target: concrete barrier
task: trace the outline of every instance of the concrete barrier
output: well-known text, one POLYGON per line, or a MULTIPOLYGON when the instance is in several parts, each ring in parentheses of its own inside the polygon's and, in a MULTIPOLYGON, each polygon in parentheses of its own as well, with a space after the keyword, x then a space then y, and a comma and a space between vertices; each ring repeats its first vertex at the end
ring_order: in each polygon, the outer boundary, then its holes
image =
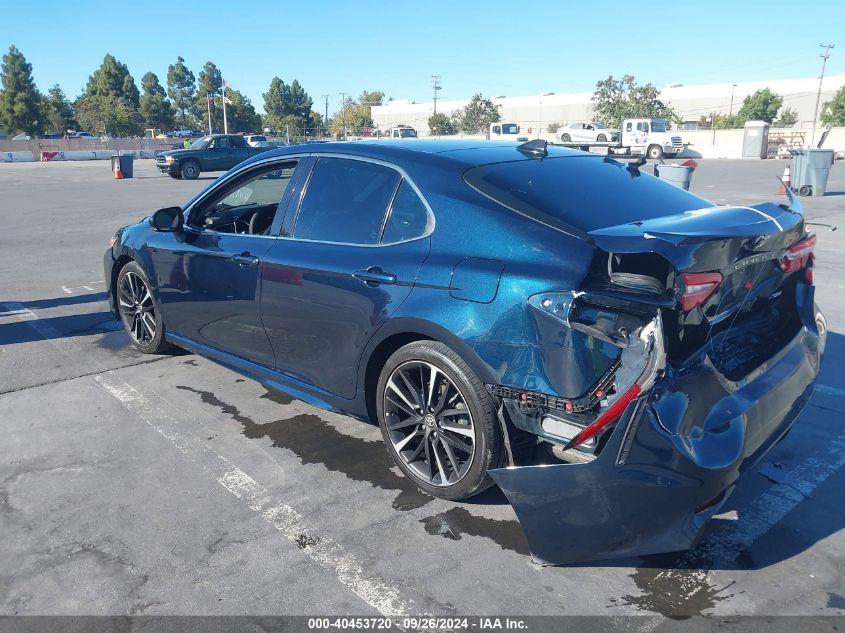
POLYGON ((0 162, 33 162, 36 160, 32 151, 8 151, 0 154, 0 162))

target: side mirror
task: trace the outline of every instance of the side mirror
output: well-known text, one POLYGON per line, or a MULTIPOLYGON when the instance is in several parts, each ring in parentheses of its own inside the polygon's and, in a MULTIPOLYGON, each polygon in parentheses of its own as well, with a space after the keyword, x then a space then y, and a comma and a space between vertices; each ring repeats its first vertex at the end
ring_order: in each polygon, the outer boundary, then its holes
POLYGON ((150 224, 154 230, 164 232, 178 232, 182 230, 184 220, 183 215, 183 211, 181 207, 165 207, 154 212, 150 219, 150 224))

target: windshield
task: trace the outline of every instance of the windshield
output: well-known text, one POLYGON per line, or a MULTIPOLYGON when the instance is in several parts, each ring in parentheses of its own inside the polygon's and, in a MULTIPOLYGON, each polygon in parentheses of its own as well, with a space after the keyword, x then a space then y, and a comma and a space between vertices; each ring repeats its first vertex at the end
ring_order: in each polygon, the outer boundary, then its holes
POLYGON ((400 138, 416 138, 417 134, 415 130, 411 129, 400 129, 399 132, 400 138))
POLYGON ((565 225, 589 232, 597 229, 714 206, 710 202, 647 174, 630 171, 625 164, 607 158, 586 156, 582 157, 559 157, 484 165, 467 170, 464 177, 467 183, 499 203, 527 216, 553 226, 565 225))
POLYGON ((653 119, 651 123, 651 131, 659 133, 662 132, 667 132, 669 128, 668 121, 665 119, 653 119))
POLYGON ((211 136, 207 136, 199 139, 193 142, 189 147, 191 149, 202 149, 206 147, 211 140, 211 136))
POLYGON ((502 134, 519 134, 519 126, 515 124, 502 124, 502 134))

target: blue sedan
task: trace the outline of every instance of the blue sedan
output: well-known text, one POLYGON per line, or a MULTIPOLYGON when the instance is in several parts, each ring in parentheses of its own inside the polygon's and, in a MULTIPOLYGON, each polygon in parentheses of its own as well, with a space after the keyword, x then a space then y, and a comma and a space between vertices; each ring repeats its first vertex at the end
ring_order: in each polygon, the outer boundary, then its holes
POLYGON ((167 207, 118 232, 104 258, 111 304, 139 351, 163 354, 171 345, 186 348, 305 402, 379 423, 387 450, 407 477, 426 493, 448 499, 466 499, 496 483, 514 506, 535 557, 550 564, 690 548, 733 490, 740 475, 786 434, 812 391, 824 345, 824 318, 815 306, 812 275, 814 236, 807 233, 798 203, 722 207, 652 177, 640 165, 544 144, 416 140, 305 145, 267 152, 237 166, 180 207, 167 207))

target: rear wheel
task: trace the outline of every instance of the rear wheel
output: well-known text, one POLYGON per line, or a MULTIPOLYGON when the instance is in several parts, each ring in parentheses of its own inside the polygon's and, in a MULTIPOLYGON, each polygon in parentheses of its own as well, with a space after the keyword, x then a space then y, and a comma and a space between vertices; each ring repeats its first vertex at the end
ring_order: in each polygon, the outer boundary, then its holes
POLYGON ((430 341, 418 341, 402 347, 389 358, 381 372, 377 389, 377 409, 380 428, 389 452, 398 466, 421 490, 431 495, 452 500, 465 499, 487 488, 493 482, 486 472, 501 465, 503 457, 503 443, 493 400, 479 379, 454 351, 442 343, 430 341))
POLYGON ((181 177, 187 180, 193 180, 199 177, 200 171, 199 165, 196 161, 192 160, 187 160, 182 163, 180 169, 181 177))
POLYGON ((568 133, 564 133, 561 137, 561 141, 564 142, 571 142, 571 137, 568 133))
POLYGON ((652 145, 648 147, 647 154, 648 158, 657 160, 663 158, 663 152, 662 148, 658 145, 652 145))
POLYGON ((129 262, 120 271, 116 284, 115 297, 121 319, 134 346, 143 353, 160 353, 172 346, 165 341, 165 330, 160 311, 152 293, 151 286, 143 269, 134 262, 129 262))
POLYGON ((810 186, 808 185, 802 185, 798 190, 799 195, 804 196, 810 196, 812 191, 810 186))

